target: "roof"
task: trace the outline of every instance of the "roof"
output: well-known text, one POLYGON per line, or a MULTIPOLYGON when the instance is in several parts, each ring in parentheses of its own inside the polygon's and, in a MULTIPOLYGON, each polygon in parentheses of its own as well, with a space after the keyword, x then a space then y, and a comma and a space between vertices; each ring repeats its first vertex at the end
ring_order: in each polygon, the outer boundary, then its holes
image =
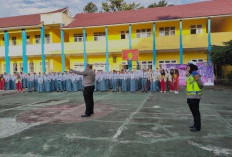
POLYGON ((121 11, 117 12, 97 13, 81 13, 77 14, 74 18, 75 20, 71 23, 64 28, 72 28, 81 27, 94 26, 111 25, 118 24, 133 23, 153 21, 169 20, 174 19, 200 17, 204 17, 221 15, 225 15, 232 14, 232 0, 210 0, 212 1, 207 1, 189 4, 172 6, 163 7, 151 8, 137 10, 121 11))
POLYGON ((65 11, 68 8, 63 8, 61 9, 49 12, 43 13, 34 14, 28 15, 16 16, 12 17, 0 18, 0 28, 19 27, 28 26, 31 26, 40 25, 41 23, 40 15, 43 14, 52 13, 56 13, 65 11))

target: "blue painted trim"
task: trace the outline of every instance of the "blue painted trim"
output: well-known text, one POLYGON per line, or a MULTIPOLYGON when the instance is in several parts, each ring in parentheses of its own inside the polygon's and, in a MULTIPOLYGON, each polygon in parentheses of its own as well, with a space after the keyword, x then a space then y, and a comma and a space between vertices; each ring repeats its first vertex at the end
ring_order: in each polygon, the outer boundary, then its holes
POLYGON ((108 45, 108 28, 106 25, 105 29, 106 39, 106 71, 109 72, 109 58, 108 45))
POLYGON ((25 29, 22 29, 22 49, 23 55, 22 53, 23 57, 23 73, 28 73, 28 61, 26 53, 27 49, 26 50, 27 40, 27 35, 25 29))
POLYGON ((156 69, 156 25, 157 24, 153 23, 153 69, 156 69))
POLYGON ((10 74, 10 57, 8 56, 9 52, 9 36, 7 31, 4 31, 4 36, 5 50, 5 58, 6 72, 8 74, 10 74))
POLYGON ((211 60, 211 20, 212 19, 208 18, 208 61, 210 64, 211 60))
POLYGON ((44 39, 45 33, 44 26, 42 26, 41 29, 41 48, 42 62, 42 73, 46 73, 46 68, 45 57, 44 50, 45 52, 44 45, 44 39))
POLYGON ((132 60, 128 60, 128 68, 131 72, 132 68, 132 60))
POLYGON ((87 63, 87 59, 86 46, 86 30, 87 29, 83 28, 83 39, 84 53, 84 68, 86 71, 87 63))
POLYGON ((182 20, 180 20, 180 64, 183 64, 183 43, 182 30, 182 20))
POLYGON ((64 25, 60 24, 61 34, 61 51, 62 65, 62 72, 66 71, 65 70, 65 60, 64 47, 64 29, 63 31, 62 26, 64 25))
POLYGON ((130 24, 129 26, 129 48, 131 51, 132 47, 132 28, 130 24))

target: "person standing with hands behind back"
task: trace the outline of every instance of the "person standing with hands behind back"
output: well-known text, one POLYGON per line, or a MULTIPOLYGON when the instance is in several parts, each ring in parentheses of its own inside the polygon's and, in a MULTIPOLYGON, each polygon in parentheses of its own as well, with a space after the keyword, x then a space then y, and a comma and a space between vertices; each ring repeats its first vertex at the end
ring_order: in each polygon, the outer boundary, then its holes
POLYGON ((94 106, 93 93, 95 88, 94 84, 95 80, 95 73, 92 69, 92 65, 91 64, 87 64, 87 67, 85 71, 81 72, 70 69, 69 70, 69 71, 78 75, 83 75, 83 83, 82 83, 84 87, 83 95, 84 97, 86 107, 85 114, 80 117, 90 117, 91 114, 94 114, 94 106))
POLYGON ((192 113, 194 119, 194 123, 191 127, 190 125, 190 131, 194 132, 202 130, 201 129, 201 118, 199 109, 199 105, 202 94, 202 92, 203 84, 201 80, 201 76, 196 72, 198 69, 194 62, 189 62, 187 66, 186 77, 186 86, 187 98, 187 102, 192 113))

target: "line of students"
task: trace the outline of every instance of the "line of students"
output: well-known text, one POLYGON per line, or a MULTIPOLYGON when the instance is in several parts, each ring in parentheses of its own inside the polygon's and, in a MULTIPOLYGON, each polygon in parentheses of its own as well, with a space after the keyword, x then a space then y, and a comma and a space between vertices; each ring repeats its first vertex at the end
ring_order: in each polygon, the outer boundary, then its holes
MULTIPOLYGON (((157 70, 129 71, 125 71, 117 72, 115 71, 107 73, 108 72, 96 72, 95 88, 95 92, 98 91, 104 92, 112 89, 112 92, 134 92, 138 91, 147 92, 149 91, 154 92, 164 92, 168 91, 178 93, 179 89, 179 74, 177 69, 171 69, 170 71, 162 69, 161 71, 157 70)), ((7 90, 17 90, 22 93, 22 89, 28 88, 28 92, 36 91, 40 93, 45 92, 51 92, 55 91, 60 92, 64 91, 71 92, 77 92, 83 89, 82 81, 84 76, 82 76, 67 72, 63 73, 52 73, 54 72, 42 75, 41 73, 37 74, 33 73, 23 74, 18 74, 16 73, 13 75, 8 74, 0 75, 0 91, 7 90)))

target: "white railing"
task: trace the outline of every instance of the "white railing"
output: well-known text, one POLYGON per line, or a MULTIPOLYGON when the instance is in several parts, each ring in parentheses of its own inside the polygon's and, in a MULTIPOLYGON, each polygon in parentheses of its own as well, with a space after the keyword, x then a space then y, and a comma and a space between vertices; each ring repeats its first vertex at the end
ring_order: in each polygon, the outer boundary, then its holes
POLYGON ((22 46, 18 45, 20 46, 9 46, 9 54, 7 54, 11 57, 23 56, 22 55, 22 46))
POLYGON ((26 54, 29 56, 32 56, 41 55, 41 45, 40 44, 36 44, 34 45, 27 45, 27 50, 26 54))

